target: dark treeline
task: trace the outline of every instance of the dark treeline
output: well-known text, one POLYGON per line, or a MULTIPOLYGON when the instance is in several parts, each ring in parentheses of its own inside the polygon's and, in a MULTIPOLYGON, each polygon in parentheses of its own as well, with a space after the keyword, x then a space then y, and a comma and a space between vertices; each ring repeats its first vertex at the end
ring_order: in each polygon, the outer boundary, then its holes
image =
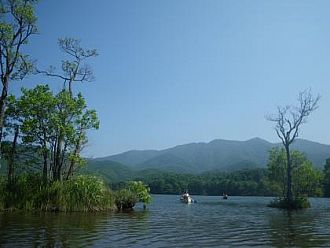
MULTIPOLYGON (((244 195, 267 196, 274 195, 271 190, 271 188, 267 186, 267 169, 253 169, 251 170, 242 170, 229 173, 221 172, 210 172, 197 175, 195 174, 182 174, 167 172, 159 172, 146 173, 146 175, 137 177, 136 180, 141 180, 150 187, 150 192, 156 194, 178 194, 187 189, 191 194, 206 195, 218 195, 224 193, 224 192, 231 195, 244 195)), ((124 183, 111 183, 113 189, 120 187, 124 183)))
MULTIPOLYGON (((277 180, 274 174, 278 175, 278 171, 274 171, 270 159, 268 168, 245 169, 232 172, 225 172, 213 171, 201 174, 183 174, 170 172, 154 171, 156 170, 149 171, 147 170, 140 173, 133 179, 142 181, 150 187, 150 192, 154 194, 179 194, 187 189, 191 194, 206 195, 221 195, 225 193, 233 196, 237 195, 244 196, 281 196, 281 192, 283 191, 282 182, 277 180)), ((304 188, 307 189, 300 193, 309 196, 321 196, 330 197, 330 159, 327 160, 323 170, 312 169, 311 164, 304 165, 299 167, 304 168, 311 168, 309 172, 305 169, 302 175, 299 170, 295 179, 295 184, 300 190, 304 188), (308 177, 305 175, 311 175, 308 177)), ((125 182, 109 182, 114 190, 124 186, 125 182)), ((275 151, 270 152, 275 154, 281 151, 275 151)))

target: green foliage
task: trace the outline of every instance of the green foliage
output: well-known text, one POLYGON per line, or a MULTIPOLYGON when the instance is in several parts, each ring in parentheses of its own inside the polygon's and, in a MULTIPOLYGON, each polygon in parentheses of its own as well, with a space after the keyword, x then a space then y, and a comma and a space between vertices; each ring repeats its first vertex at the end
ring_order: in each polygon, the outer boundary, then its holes
POLYGON ((269 173, 268 176, 270 182, 275 193, 278 195, 284 196, 286 192, 287 180, 287 172, 286 170, 287 166, 286 157, 284 149, 280 149, 274 148, 269 153, 268 165, 267 163, 269 173))
POLYGON ((273 188, 280 197, 269 204, 270 207, 276 207, 286 209, 301 209, 311 207, 307 197, 310 196, 319 196, 323 195, 322 188, 323 175, 322 172, 313 168, 312 164, 305 156, 305 155, 297 151, 291 152, 292 170, 292 187, 293 199, 289 200, 286 196, 287 188, 287 163, 286 154, 284 149, 272 149, 269 154, 268 168, 269 172, 269 180, 273 188))
MULTIPOLYGON (((292 167, 292 191, 295 198, 301 196, 322 196, 322 183, 323 177, 322 172, 318 170, 313 168, 312 164, 305 156, 305 155, 298 151, 291 151, 292 167)), ((285 150, 283 149, 278 149, 274 148, 269 152, 268 169, 268 177, 271 187, 278 196, 285 197, 287 189, 287 164, 285 150)))
POLYGON ((330 158, 326 159, 326 164, 324 166, 324 193, 326 197, 330 197, 330 158))
POLYGON ((141 202, 145 204, 149 204, 151 202, 150 189, 143 182, 139 181, 132 181, 128 182, 125 188, 118 190, 115 194, 115 201, 116 205, 119 210, 130 209, 134 207, 137 202, 141 202))
POLYGON ((17 177, 13 184, 8 185, 6 182, 0 180, 0 188, 1 192, 0 203, 0 209, 6 208, 10 208, 26 210, 30 210, 63 211, 67 212, 78 211, 98 211, 114 209, 114 198, 111 192, 106 186, 103 181, 93 176, 81 175, 63 182, 57 181, 44 184, 42 176, 39 174, 26 174, 17 177))
MULTIPOLYGON (((111 195, 109 191, 106 187, 103 181, 92 176, 83 176, 81 175, 76 177, 62 183, 63 187, 63 191, 60 195, 59 203, 62 211, 96 211, 110 209, 113 207, 112 203, 111 195)), ((56 181, 55 185, 60 183, 56 181)))
POLYGON ((137 203, 138 199, 137 195, 133 192, 127 189, 121 189, 115 192, 115 203, 117 207, 118 210, 132 209, 135 205, 137 203))
MULTIPOLYGON (((146 170, 135 172, 129 171, 130 176, 127 180, 133 180, 142 181, 150 187, 150 192, 156 194, 179 194, 188 189, 190 194, 209 195, 219 195, 225 192, 231 195, 273 195, 267 179, 267 169, 254 169, 252 170, 242 170, 229 173, 214 171, 201 174, 183 174, 164 172, 156 170, 146 170)), ((123 187, 121 182, 108 181, 113 189, 115 189, 123 187)), ((105 174, 108 171, 104 171, 105 174)))
MULTIPOLYGON (((37 20, 34 9, 37 1, 29 0, 5 0, 0 2, 0 43, 1 51, 3 51, 0 56, 1 58, 1 71, 2 75, 8 74, 8 79, 15 80, 22 79, 29 73, 33 72, 33 63, 29 61, 28 55, 21 54, 22 46, 23 44, 27 44, 30 36, 37 33, 37 28, 36 24, 37 20)), ((8 83, 7 79, 2 78, 2 82, 8 83)))
POLYGON ((138 202, 143 202, 144 204, 148 204, 151 202, 150 189, 150 188, 141 181, 130 181, 127 186, 128 190, 134 193, 137 197, 138 202))
POLYGON ((0 176, 0 210, 5 208, 5 204, 6 192, 6 182, 5 178, 1 175, 0 176))
MULTIPOLYGON (((18 100, 11 96, 8 101, 7 116, 7 120, 6 125, 8 130, 13 129, 13 124, 20 127, 22 140, 24 145, 38 147, 45 165, 52 164, 53 178, 58 180, 63 177, 68 178, 72 175, 78 166, 83 164, 84 160, 80 156, 80 152, 83 146, 87 141, 86 131, 90 129, 96 129, 100 126, 97 116, 96 111, 87 109, 85 100, 80 93, 77 97, 72 97, 69 92, 64 90, 55 95, 47 85, 39 85, 32 89, 22 89, 22 95, 18 100)), ((44 167, 44 173, 48 169, 44 167)))

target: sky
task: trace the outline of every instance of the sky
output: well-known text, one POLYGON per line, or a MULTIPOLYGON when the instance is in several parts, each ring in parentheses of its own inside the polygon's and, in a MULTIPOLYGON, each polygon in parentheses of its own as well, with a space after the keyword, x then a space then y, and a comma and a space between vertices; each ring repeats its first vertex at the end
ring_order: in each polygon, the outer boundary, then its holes
MULTIPOLYGON (((310 87, 314 95, 321 94, 319 108, 312 114, 301 130, 299 137, 330 145, 330 1, 324 0, 305 1, 301 0, 148 0, 41 0, 37 7, 39 34, 30 39, 30 43, 25 49, 37 62, 39 68, 45 68, 51 65, 59 66, 63 56, 57 46, 57 39, 61 37, 79 38, 84 48, 97 48, 99 56, 88 61, 95 74, 95 81, 74 85, 74 92, 80 91, 85 97, 89 107, 97 110, 100 121, 100 130, 89 132, 89 142, 83 153, 88 157, 101 157, 130 150, 161 149, 192 142, 208 142, 214 139, 246 140, 257 136, 272 142, 279 142, 274 129, 274 124, 266 120, 265 116, 276 112, 276 107, 296 103, 299 91, 310 87)), ((31 76, 21 82, 14 82, 9 90, 16 95, 21 87, 32 87, 39 83, 48 83, 54 91, 61 89, 63 83, 49 78, 31 76)))

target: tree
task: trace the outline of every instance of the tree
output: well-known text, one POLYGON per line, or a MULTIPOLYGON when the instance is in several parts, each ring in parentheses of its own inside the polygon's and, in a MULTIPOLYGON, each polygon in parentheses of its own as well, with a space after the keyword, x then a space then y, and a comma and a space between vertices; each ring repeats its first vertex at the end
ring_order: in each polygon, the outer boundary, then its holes
POLYGON ((0 99, 0 156, 1 154, 1 147, 5 117, 5 110, 10 81, 21 80, 29 73, 32 72, 33 64, 29 59, 29 57, 21 52, 24 45, 28 43, 30 36, 37 33, 37 28, 36 23, 37 19, 34 13, 34 7, 37 1, 35 0, 5 0, 0 2, 0 73, 1 73, 0 77, 2 85, 2 89, 0 99))
MULTIPOLYGON (((322 188, 321 184, 322 180, 322 173, 319 171, 313 168, 311 161, 308 160, 304 154, 298 151, 291 151, 290 155, 292 162, 292 193, 295 198, 300 197, 307 196, 318 196, 322 195, 322 188)), ((272 189, 281 197, 286 197, 287 187, 287 166, 286 153, 285 149, 274 148, 269 152, 268 167, 268 178, 271 184, 272 189)))
POLYGON ((289 205, 293 202, 292 185, 292 162, 290 150, 290 146, 293 142, 298 136, 301 125, 305 123, 307 118, 313 111, 317 109, 320 96, 313 96, 310 90, 306 90, 299 93, 298 101, 298 105, 294 106, 278 107, 277 111, 277 115, 273 116, 269 116, 266 118, 270 121, 275 122, 275 130, 277 135, 281 140, 286 152, 287 168, 286 176, 287 186, 286 199, 289 205))
POLYGON ((43 177, 46 182, 47 178, 48 172, 48 167, 50 152, 49 145, 52 141, 54 124, 53 125, 54 112, 56 101, 52 93, 47 85, 39 85, 30 90, 22 89, 22 94, 21 98, 17 101, 17 105, 20 112, 21 118, 22 123, 20 128, 23 135, 23 140, 24 144, 30 144, 38 147, 43 159, 43 177))
MULTIPOLYGON (((51 66, 48 70, 37 70, 37 72, 51 77, 55 77, 63 80, 63 90, 59 96, 62 100, 64 105, 70 101, 67 97, 74 99, 72 84, 75 82, 85 82, 92 81, 94 78, 92 70, 85 62, 88 58, 94 57, 98 55, 96 49, 85 49, 81 47, 79 40, 71 38, 59 38, 58 43, 60 48, 70 59, 62 60, 62 73, 55 73, 55 67, 51 66), (67 91, 70 94, 66 94, 67 91)), ((99 125, 95 110, 85 112, 80 120, 76 122, 77 127, 75 135, 70 139, 65 140, 65 134, 63 133, 69 130, 59 129, 59 133, 56 137, 56 150, 55 157, 58 159, 55 161, 56 167, 55 165, 56 170, 61 170, 62 163, 60 159, 61 150, 65 150, 73 144, 72 151, 70 154, 70 165, 66 176, 67 180, 73 172, 76 165, 82 162, 79 155, 82 148, 87 139, 85 134, 87 129, 93 128, 99 125)), ((70 112, 61 111, 61 115, 62 119, 57 121, 64 127, 66 121, 71 121, 70 112)), ((81 94, 78 94, 78 99, 82 98, 81 94)), ((66 110, 61 107, 60 109, 66 110)))
POLYGON ((68 91, 64 90, 55 95, 53 93, 47 85, 39 85, 32 89, 22 89, 22 95, 13 106, 19 109, 19 113, 20 117, 17 124, 21 131, 21 137, 24 144, 31 147, 37 147, 43 159, 43 175, 45 182, 51 172, 53 180, 69 179, 76 169, 77 165, 81 164, 83 160, 80 156, 80 152, 87 140, 86 132, 90 129, 97 129, 99 125, 97 117, 96 110, 88 110, 84 99, 79 93, 77 97, 71 97, 68 91), (77 139, 82 144, 77 150, 77 139), (59 144, 60 140, 64 144, 59 144))
POLYGON ((284 197, 286 193, 287 189, 287 173, 286 175, 287 168, 287 164, 285 150, 283 149, 275 149, 275 148, 269 151, 268 164, 267 162, 268 171, 268 176, 269 180, 272 184, 270 185, 272 189, 276 194, 284 197))
POLYGON ((3 134, 4 137, 7 136, 13 137, 10 147, 9 143, 2 146, 2 152, 4 156, 4 157, 7 161, 7 179, 10 185, 11 184, 13 183, 15 166, 15 160, 17 152, 17 144, 19 136, 21 119, 19 107, 17 106, 17 102, 15 97, 10 95, 7 99, 7 108, 5 113, 6 115, 4 126, 5 128, 3 134))
POLYGON ((330 158, 326 159, 326 164, 324 166, 324 193, 326 197, 330 197, 330 158))

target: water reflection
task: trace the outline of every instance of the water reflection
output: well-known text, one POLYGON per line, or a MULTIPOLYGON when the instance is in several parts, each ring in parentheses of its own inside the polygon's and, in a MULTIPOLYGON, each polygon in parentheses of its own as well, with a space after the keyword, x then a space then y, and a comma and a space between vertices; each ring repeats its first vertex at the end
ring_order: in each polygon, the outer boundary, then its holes
POLYGON ((330 241, 328 234, 323 234, 318 232, 317 227, 320 223, 320 214, 318 211, 311 209, 296 211, 291 211, 277 210, 273 215, 269 217, 270 233, 272 245, 276 247, 313 247, 328 246, 330 241))
POLYGON ((98 230, 107 223, 105 221, 106 214, 90 214, 74 213, 70 214, 58 213, 7 213, 5 212, 0 214, 0 245, 10 247, 15 246, 28 246, 65 247, 84 244, 92 246, 94 242, 98 237, 98 230))
POLYGON ((137 211, 133 210, 132 211, 122 212, 117 213, 112 215, 111 216, 108 220, 108 225, 113 225, 116 229, 111 228, 111 229, 107 230, 111 232, 116 231, 120 231, 124 233, 128 233, 131 235, 129 236, 134 236, 141 235, 145 233, 149 230, 149 224, 148 220, 149 212, 148 210, 137 211))

